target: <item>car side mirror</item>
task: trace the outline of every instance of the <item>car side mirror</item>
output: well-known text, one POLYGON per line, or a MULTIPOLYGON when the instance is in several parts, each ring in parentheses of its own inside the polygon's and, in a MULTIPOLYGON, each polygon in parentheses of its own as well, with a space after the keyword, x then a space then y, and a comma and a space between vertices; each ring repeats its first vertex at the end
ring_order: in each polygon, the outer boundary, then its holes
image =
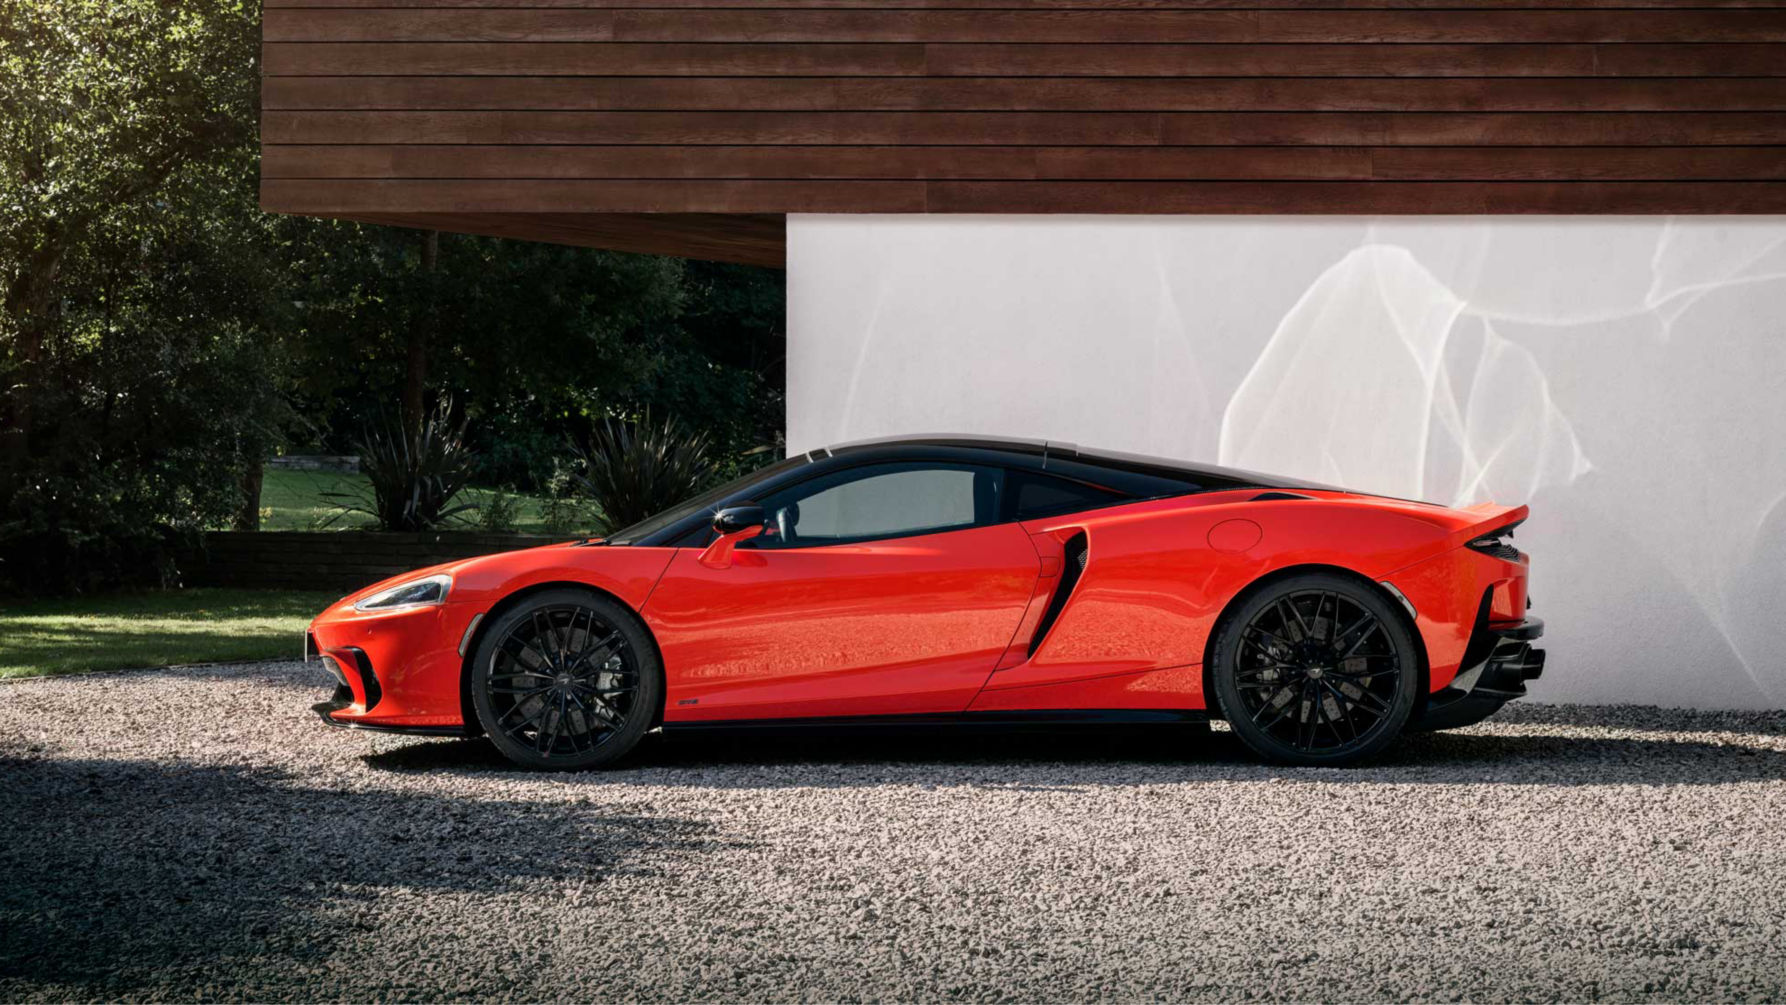
POLYGON ((761 535, 765 531, 766 515, 762 506, 752 503, 723 508, 716 513, 711 524, 716 536, 699 558, 700 563, 711 568, 721 569, 730 567, 736 543, 761 535))
POLYGON ((715 513, 712 523, 713 531, 722 536, 733 534, 748 530, 754 527, 761 531, 766 522, 766 513, 762 506, 752 503, 723 508, 715 513))

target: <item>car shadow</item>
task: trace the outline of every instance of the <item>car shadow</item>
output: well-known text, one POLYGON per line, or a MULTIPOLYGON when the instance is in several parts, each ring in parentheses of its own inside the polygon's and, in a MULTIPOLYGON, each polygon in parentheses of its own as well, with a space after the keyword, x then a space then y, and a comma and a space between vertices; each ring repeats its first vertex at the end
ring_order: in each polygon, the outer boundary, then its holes
MULTIPOLYGON (((1351 768, 1298 768, 1262 764, 1225 728, 1162 726, 1062 730, 1016 734, 953 729, 884 731, 859 736, 782 732, 652 736, 614 770, 569 774, 571 779, 727 788, 842 787, 885 784, 890 770, 914 782, 936 766, 971 767, 973 782, 1003 786, 1048 787, 1307 777, 1329 783, 1381 784, 1638 785, 1709 785, 1786 779, 1786 754, 1764 714, 1751 732, 1728 720, 1722 730, 1697 730, 1690 712, 1672 729, 1665 728, 1670 711, 1631 721, 1630 711, 1554 706, 1508 718, 1513 729, 1474 729, 1409 735, 1373 761, 1351 768)), ((485 740, 410 742, 363 758, 370 769, 399 772, 512 772, 518 770, 485 740)), ((960 784, 960 772, 937 773, 942 784, 960 784)))
MULTIPOLYGON (((29 982, 17 997, 107 1000, 131 997, 133 988, 160 986, 167 973, 204 974, 204 999, 257 998, 258 979, 318 967, 359 939, 356 905, 381 890, 495 893, 543 880, 591 888, 621 874, 677 868, 678 860, 703 856, 725 844, 707 823, 648 813, 620 812, 582 801, 476 800, 429 792, 316 788, 280 771, 170 763, 22 757, 0 759, 6 794, 0 810, 0 980, 29 982)), ((392 997, 430 997, 404 993, 397 973, 392 997)))
MULTIPOLYGON (((1015 733, 944 728, 880 729, 869 735, 804 735, 799 731, 725 731, 647 736, 637 751, 619 765, 625 769, 782 765, 1022 763, 1061 760, 1064 741, 1076 745, 1070 759, 1083 763, 1181 763, 1191 748, 1208 740, 1209 728, 1200 726, 1152 726, 1126 732, 1108 728, 1076 728, 1050 733, 1015 733)), ((409 744, 363 757, 368 767, 387 771, 476 770, 513 771, 517 767, 483 738, 409 744)))
POLYGON ((1760 736, 1786 736, 1786 710, 1718 710, 1672 709, 1640 705, 1578 705, 1531 703, 1521 701, 1505 706, 1491 721, 1502 724, 1614 729, 1629 731, 1677 733, 1724 733, 1760 736))

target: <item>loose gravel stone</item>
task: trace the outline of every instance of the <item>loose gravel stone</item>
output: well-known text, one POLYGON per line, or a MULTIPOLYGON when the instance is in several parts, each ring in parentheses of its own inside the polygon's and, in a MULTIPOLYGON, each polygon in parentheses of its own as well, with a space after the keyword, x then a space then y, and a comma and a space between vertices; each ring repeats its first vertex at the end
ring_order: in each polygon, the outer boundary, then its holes
POLYGON ((515 771, 483 741, 413 739, 325 729, 308 709, 328 688, 314 666, 259 663, 0 683, 0 999, 1153 1000, 1780 1000, 1786 989, 1786 715, 1524 705, 1470 730, 1407 739, 1377 764, 1355 770, 1271 768, 1254 764, 1226 731, 1027 738, 924 735, 871 739, 653 741, 621 771, 554 775, 515 771))

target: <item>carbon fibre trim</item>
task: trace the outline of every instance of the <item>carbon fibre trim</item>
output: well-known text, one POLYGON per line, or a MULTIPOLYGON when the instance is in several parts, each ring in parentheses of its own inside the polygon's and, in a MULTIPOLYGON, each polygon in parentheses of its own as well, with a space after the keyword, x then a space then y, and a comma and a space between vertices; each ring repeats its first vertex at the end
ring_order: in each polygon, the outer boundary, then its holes
POLYGON ((666 722, 662 727, 666 735, 712 732, 783 732, 808 733, 833 731, 846 734, 866 731, 947 728, 999 730, 1022 730, 1076 727, 1152 725, 1189 725, 1207 723, 1210 718, 1205 710, 1119 709, 1008 711, 824 717, 797 719, 767 719, 666 722))
POLYGON ((1047 608, 1030 642, 1027 655, 1033 657, 1050 631, 1086 567, 1088 559, 1088 547, 1085 533, 1080 531, 1065 543, 1061 577, 1047 608))

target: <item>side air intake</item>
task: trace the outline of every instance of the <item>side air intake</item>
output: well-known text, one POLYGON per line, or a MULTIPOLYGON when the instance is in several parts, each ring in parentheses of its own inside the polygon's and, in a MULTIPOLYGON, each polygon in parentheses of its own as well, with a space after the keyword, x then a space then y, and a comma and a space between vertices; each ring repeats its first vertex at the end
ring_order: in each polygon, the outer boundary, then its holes
POLYGON ((1065 542, 1062 574, 1047 608, 1029 644, 1028 655, 1032 657, 1048 634, 1085 569, 1088 559, 1087 536, 1081 531, 1065 542))

